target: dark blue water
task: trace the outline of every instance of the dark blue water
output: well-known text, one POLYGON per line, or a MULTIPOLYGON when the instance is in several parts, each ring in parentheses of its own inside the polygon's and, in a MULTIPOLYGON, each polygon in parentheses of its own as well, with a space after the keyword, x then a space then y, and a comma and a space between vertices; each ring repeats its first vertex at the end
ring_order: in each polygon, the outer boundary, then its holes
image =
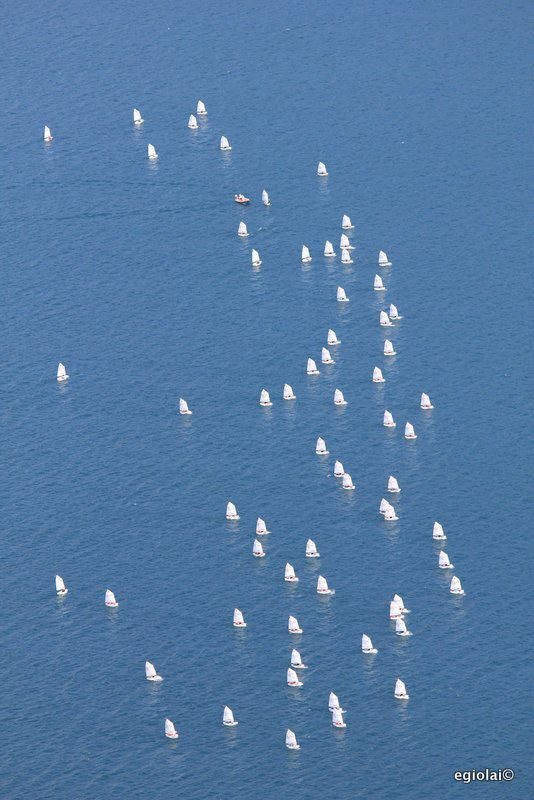
POLYGON ((527 511, 531 492, 529 330, 531 282, 527 143, 531 128, 526 105, 531 11, 525 2, 422 3, 219 3, 121 2, 99 7, 77 1, 26 5, 5 22, 3 51, 1 431, 3 691, 0 698, 3 798, 188 798, 428 798, 533 796, 528 750, 531 520, 527 511), (430 533, 436 518, 446 527, 448 552, 466 591, 464 598, 451 597, 430 533), (338 247, 343 212, 356 224, 354 265, 346 268, 321 256, 326 237, 338 247), (454 770, 516 769, 515 783, 464 789, 452 779, 454 770), (377 312, 394 301, 404 317, 390 333, 398 356, 384 360, 377 312), (401 482, 397 523, 387 528, 376 511, 390 473, 401 482), (314 379, 304 374, 308 355, 318 360, 330 326, 339 334, 334 364, 314 379), (386 616, 393 592, 404 595, 412 638, 396 637, 386 616), (285 686, 285 671, 295 644, 308 664, 300 691, 285 686), (371 291, 378 249, 385 248, 395 265, 384 272, 385 297, 371 291), (333 730, 326 703, 332 689, 346 707, 346 731, 333 730), (264 560, 251 558, 256 516, 268 521, 264 560), (340 457, 358 489, 344 493, 332 475, 333 460, 340 457), (200 97, 210 112, 196 133, 185 126, 200 97), (325 575, 337 593, 327 600, 314 594, 317 574, 325 575), (371 634, 380 653, 367 660, 359 650, 362 631, 371 634), (152 660, 166 681, 154 686, 144 680, 144 659, 152 660), (407 704, 393 700, 393 684, 400 674, 412 696, 407 704), (305 631, 296 643, 286 630, 288 613, 295 613, 305 631), (231 731, 221 726, 222 705, 231 705, 240 724, 231 731), (290 754, 283 745, 286 726, 295 730, 302 750, 290 754), (235 605, 243 609, 249 628, 234 631, 230 617, 235 605), (318 562, 304 559, 305 539, 313 537, 322 555, 318 562), (121 606, 113 613, 102 605, 105 588, 114 589, 121 606), (181 732, 175 744, 162 736, 166 714, 181 732), (317 435, 325 436, 331 455, 322 460, 313 455, 317 435), (71 591, 59 602, 52 586, 58 571, 71 591), (240 523, 225 523, 226 500, 238 504, 240 523), (373 365, 383 366, 387 382, 379 388, 369 381, 373 365), (436 409, 428 414, 417 408, 421 391, 429 392, 436 409), (301 579, 295 587, 282 581, 287 559, 301 579), (255 200, 245 211, 230 201, 236 190, 255 200), (399 422, 393 433, 380 425, 386 406, 399 422), (72 377, 63 387, 54 378, 60 359, 72 377), (336 410, 331 396, 339 385, 350 405, 336 410), (272 409, 257 406, 261 387, 271 390, 272 409), (176 415, 178 397, 188 399, 193 417, 176 415), (294 386, 297 403, 281 401, 283 383, 294 386), (217 148, 221 133, 229 137, 234 149, 224 156, 217 148), (402 439, 406 419, 416 426, 416 442, 402 439), (140 131, 130 124, 134 105, 146 119, 140 131), (250 269, 251 246, 263 256, 260 271, 250 269), (252 233, 245 242, 235 235, 242 217, 252 233), (351 298, 345 307, 334 301, 338 283, 351 298), (312 249, 312 265, 299 263, 302 243, 312 249), (329 166, 328 180, 314 176, 319 158, 329 166), (148 141, 160 152, 156 165, 145 158, 148 141), (43 124, 52 127, 53 144, 42 145, 43 124), (271 209, 258 202, 263 187, 271 191, 271 209))

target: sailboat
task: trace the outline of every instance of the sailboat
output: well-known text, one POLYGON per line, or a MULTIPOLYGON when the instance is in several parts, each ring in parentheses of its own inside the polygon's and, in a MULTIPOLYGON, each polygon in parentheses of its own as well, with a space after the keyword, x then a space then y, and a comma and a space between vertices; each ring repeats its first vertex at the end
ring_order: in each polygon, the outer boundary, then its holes
POLYGON ((179 736, 174 724, 170 719, 166 718, 165 720, 165 724, 164 728, 166 737, 172 739, 177 739, 179 736))
POLYGON ((253 545, 253 555, 254 557, 261 558, 265 557, 265 555, 261 542, 257 539, 255 539, 253 545))
POLYGON ((270 198, 268 193, 264 188, 262 191, 262 201, 263 205, 267 207, 271 205, 270 198))
POLYGON ((336 388, 334 394, 334 404, 337 406, 346 406, 347 402, 344 397, 343 393, 340 389, 336 388))
POLYGON ((139 110, 135 108, 133 110, 133 123, 138 126, 142 124, 144 121, 139 110))
POLYGON ((149 143, 147 146, 147 153, 149 160, 155 160, 159 157, 153 145, 149 143))
POLYGON ((287 670, 287 685, 293 687, 301 687, 303 684, 299 679, 297 674, 294 669, 293 670, 290 666, 287 670))
POLYGON ((447 553, 443 551, 439 551, 439 559, 438 563, 440 569, 447 569, 455 567, 450 561, 447 553))
POLYGON ((383 383, 385 382, 385 378, 383 376, 381 369, 375 366, 373 371, 373 375, 372 380, 375 383, 383 383))
POLYGON ((402 611, 400 606, 395 600, 391 600, 390 605, 389 616, 391 620, 396 620, 402 617, 402 611))
POLYGON ((362 652, 366 654, 375 654, 379 651, 375 648, 374 649, 371 638, 368 635, 364 634, 362 636, 362 652))
POLYGON ((463 595, 465 593, 462 587, 461 582, 459 578, 454 575, 451 580, 450 589, 450 593, 458 595, 463 595))
POLYGON ((55 578, 55 582, 56 594, 60 597, 64 597, 68 592, 67 588, 62 577, 56 574, 55 578))
POLYGON ((226 519, 231 520, 238 520, 239 518, 236 507, 232 501, 228 501, 226 509, 226 519))
POLYGON ((391 262, 388 259, 387 255, 384 251, 380 250, 379 252, 378 259, 378 265, 381 267, 387 267, 391 266, 391 262))
POLYGON ((246 237, 249 235, 246 223, 242 220, 239 224, 238 229, 238 235, 242 237, 246 237))
POLYGON ((294 567, 288 562, 285 566, 285 571, 284 578, 286 582, 298 582, 298 578, 295 573, 294 567))
POLYGON ((318 437, 316 444, 316 451, 315 451, 317 455, 325 455, 329 454, 329 452, 326 448, 326 444, 325 440, 321 437, 318 437))
POLYGON ((334 330, 330 329, 328 330, 327 339, 327 344, 330 346, 338 345, 341 343, 336 334, 334 330))
POLYGON ((207 114, 207 112, 206 107, 203 101, 199 100, 197 103, 197 115, 202 116, 208 115, 207 114))
POLYGON ((411 613, 410 612, 404 605, 403 599, 400 595, 396 594, 394 594, 393 600, 398 606, 401 611, 401 614, 411 613))
POLYGON ((384 411, 383 422, 383 426, 392 428, 396 427, 396 424, 390 411, 386 410, 384 411))
POLYGON ((154 666, 151 662, 147 661, 145 663, 145 673, 147 681, 156 682, 160 682, 164 679, 159 675, 158 675, 156 670, 154 666))
POLYGON ((394 696, 397 699, 409 699, 409 696, 407 692, 406 687, 403 681, 397 678, 395 683, 394 696))
POLYGON ((285 743, 287 748, 291 750, 299 750, 300 746, 297 741, 295 734, 292 730, 288 729, 287 728, 286 733, 285 743))
POLYGON ((244 620, 243 613, 236 607, 233 614, 233 627, 244 628, 248 626, 244 620))
POLYGON ((223 713, 223 725, 227 727, 234 727, 238 725, 238 722, 234 718, 233 712, 228 706, 224 706, 223 713))
POLYGON ((289 616, 288 621, 288 630, 290 634, 300 634, 304 631, 299 627, 299 625, 297 618, 293 616, 289 616))
POLYGON ((402 317, 398 314, 398 310, 396 306, 394 304, 390 304, 389 315, 390 319, 397 320, 401 319, 402 317))
POLYGON ((260 406, 267 407, 272 406, 272 403, 268 392, 266 389, 262 389, 260 395, 260 406))
POLYGON ((354 227, 349 216, 345 214, 344 214, 342 218, 342 228, 345 229, 353 229, 354 227))
POLYGON ((325 243, 324 252, 324 256, 327 257, 335 257, 336 253, 335 252, 333 246, 331 242, 327 240, 325 243))
POLYGON ((444 530, 442 526, 439 522, 434 522, 433 529, 433 540, 446 540, 447 538, 445 534, 444 535, 444 530))
POLYGON ((379 322, 380 320, 380 326, 386 327, 388 326, 392 326, 392 323, 386 311, 382 310, 380 312, 379 322))
POLYGON ((330 595, 335 593, 334 590, 330 589, 328 586, 327 580, 322 576, 319 576, 317 582, 317 593, 321 595, 330 595))
POLYGON ((291 666, 296 669, 304 669, 308 667, 302 662, 300 653, 297 649, 293 649, 291 655, 291 666))
POLYGON ((318 552, 314 541, 308 538, 306 546, 306 554, 305 554, 307 558, 320 558, 320 553, 318 552))
POLYGON ((397 493, 401 491, 397 478, 393 476, 389 476, 387 490, 392 493, 397 493))
POLYGON ((392 356, 396 355, 396 351, 395 351, 392 343, 390 340, 386 339, 384 343, 384 351, 383 351, 385 356, 392 356))
POLYGON ((296 396, 293 391, 292 387, 288 384, 284 384, 283 395, 283 399, 286 400, 295 400, 296 396))
POLYGON ((309 248, 305 245, 303 245, 302 248, 301 260, 303 263, 307 263, 311 262, 312 259, 309 248))
POLYGON ((374 282, 374 290, 376 291, 380 291, 385 290, 385 288, 382 279, 379 275, 375 275, 374 282))
POLYGON ((221 136, 220 143, 220 147, 221 151, 230 151, 232 148, 227 137, 223 136, 221 136))
POLYGON ((334 692, 330 692, 328 702, 329 711, 333 712, 334 710, 338 710, 344 712, 340 705, 338 696, 334 692))
POLYGON ((105 604, 107 607, 114 608, 118 607, 118 602, 117 602, 114 594, 111 590, 107 589, 105 593, 105 604))
POLYGON ((421 409, 427 410, 431 410, 435 407, 432 405, 428 394, 422 392, 421 396, 420 405, 421 409))
POLYGON ((51 133, 51 131, 49 127, 45 125, 44 127, 44 131, 43 138, 45 143, 48 143, 52 141, 53 137, 51 133))
POLYGON ((322 363, 326 365, 329 364, 334 364, 335 362, 332 358, 330 353, 328 349, 324 347, 322 348, 321 359, 322 363))
POLYGON ((340 239, 340 248, 343 249, 350 250, 348 251, 355 249, 353 245, 351 243, 347 235, 343 233, 342 232, 340 239))
POLYGON ((396 619, 395 631, 396 635, 403 636, 410 636, 411 632, 407 628, 406 624, 403 618, 396 619))
POLYGON ((318 164, 317 171, 317 175, 320 176, 328 176, 328 172, 326 168, 326 166, 323 162, 319 162, 318 164))
POLYGON ((339 728, 346 728, 346 724, 343 719, 342 711, 338 708, 334 708, 332 712, 332 723, 334 727, 339 728))
POLYGON ((350 474, 346 472, 344 472, 342 480, 342 488, 346 490, 355 490, 355 486, 353 483, 352 478, 350 474))
POLYGON ((257 518, 256 529, 256 535, 266 535, 270 533, 271 532, 267 529, 265 521, 261 518, 257 518))
POLYGON ((307 364, 307 374, 310 375, 316 375, 320 374, 318 369, 317 368, 316 363, 313 359, 309 358, 308 357, 307 364))
POLYGON ((342 264, 348 265, 353 263, 353 261, 350 256, 350 253, 348 249, 344 248, 341 255, 341 260, 342 264))
POLYGON ((57 381, 60 382, 64 382, 68 380, 69 376, 66 371, 66 369, 62 362, 58 364, 57 373, 57 381))
POLYGON ((405 433, 404 435, 406 439, 413 440, 417 438, 413 425, 409 422, 407 422, 405 426, 405 433))
POLYGON ((198 128, 198 123, 196 118, 192 113, 189 117, 188 124, 188 128, 193 130, 197 130, 198 128))
POLYGON ((257 250, 253 249, 252 248, 251 259, 252 266, 257 267, 261 265, 262 261, 257 250))
POLYGON ((384 517, 385 521, 396 521, 398 520, 398 516, 396 515, 394 507, 390 504, 389 504, 384 513, 384 517))
POLYGON ((183 415, 191 415, 192 411, 189 409, 188 404, 183 398, 179 398, 179 413, 183 415))
POLYGON ((338 460, 336 460, 334 467, 334 476, 340 478, 338 477, 343 477, 344 473, 344 468, 342 463, 338 460))
POLYGON ((337 286, 337 294, 336 298, 338 302, 349 302, 349 300, 343 287, 342 287, 337 286))

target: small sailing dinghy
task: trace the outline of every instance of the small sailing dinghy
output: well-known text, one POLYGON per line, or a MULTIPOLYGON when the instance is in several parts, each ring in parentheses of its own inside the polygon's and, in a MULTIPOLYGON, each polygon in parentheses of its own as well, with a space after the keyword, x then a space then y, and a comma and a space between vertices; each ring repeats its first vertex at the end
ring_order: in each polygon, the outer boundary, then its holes
POLYGON ((290 667, 287 670, 287 685, 293 687, 300 687, 304 684, 300 680, 295 670, 290 667))
POLYGON ((399 620, 402 616, 402 611, 400 606, 395 600, 391 600, 390 605, 389 616, 391 620, 399 620))
POLYGON ((341 709, 334 708, 332 712, 332 723, 334 727, 339 728, 346 728, 346 723, 344 722, 342 713, 341 709))
POLYGON ((396 635, 403 636, 410 636, 412 635, 410 631, 408 631, 405 621, 401 618, 396 620, 395 631, 396 635))
POLYGON ((347 235, 343 233, 340 238, 340 248, 343 249, 350 250, 348 251, 355 249, 353 245, 351 243, 347 235))
POLYGON ((335 710, 341 711, 341 713, 345 713, 344 712, 340 705, 338 696, 333 692, 329 693, 328 705, 329 711, 332 712, 335 710))
POLYGON ((379 508, 379 513, 383 515, 384 515, 386 510, 389 506, 390 504, 388 500, 382 497, 379 508))
POLYGON ((404 433, 405 438, 409 440, 413 440, 417 438, 413 425, 409 422, 407 422, 405 426, 405 435, 404 433))
POLYGON ((317 455, 325 455, 329 454, 329 452, 326 447, 326 443, 324 439, 322 437, 318 437, 316 444, 316 451, 315 451, 317 455))
POLYGON ((368 635, 364 634, 362 636, 362 642, 361 646, 362 648, 362 652, 366 654, 375 654, 379 651, 375 648, 374 649, 371 638, 368 635))
POLYGON ((196 118, 192 113, 189 117, 188 124, 188 128, 192 130, 197 130, 199 126, 196 118))
POLYGON ((223 710, 223 725, 227 727, 234 727, 238 725, 238 722, 234 718, 233 711, 226 705, 223 710))
POLYGON ((344 472, 342 480, 342 488, 346 490, 355 490, 355 486, 353 483, 352 478, 350 474, 346 472, 344 472))
POLYGON ((115 608, 119 605, 116 599, 114 594, 111 590, 107 589, 105 593, 105 603, 106 607, 115 608))
POLYGON ((267 207, 271 205, 270 198, 268 193, 264 188, 262 191, 262 201, 263 205, 267 207))
POLYGON ((394 507, 390 504, 388 504, 388 506, 385 511, 384 513, 384 517, 385 521, 396 521, 398 520, 398 516, 396 514, 394 507))
POLYGON ((325 243, 324 252, 324 256, 327 257, 335 257, 336 253, 335 252, 333 246, 331 242, 327 240, 325 243))
POLYGON ((202 116, 208 115, 207 114, 207 112, 206 107, 203 101, 199 100, 197 103, 197 115, 202 116))
POLYGON ((334 330, 330 329, 328 330, 327 339, 327 344, 330 346, 338 345, 341 343, 336 334, 334 330))
POLYGON ((66 371, 66 369, 63 363, 59 363, 58 365, 57 372, 57 381, 60 382, 64 382, 68 380, 69 376, 66 371))
POLYGON ((378 265, 381 267, 387 267, 391 266, 391 262, 388 259, 387 255, 384 251, 380 250, 379 252, 378 259, 378 265))
POLYGON ((326 166, 323 162, 319 162, 318 164, 317 171, 317 175, 320 176, 328 176, 328 172, 326 168, 326 166))
POLYGON ((43 138, 45 143, 50 143, 53 139, 50 128, 49 127, 45 125, 44 127, 44 131, 43 138))
POLYGON ((398 313, 398 309, 397 308, 394 304, 390 304, 389 315, 390 319, 394 320, 398 320, 402 318, 398 313))
POLYGON ((223 136, 221 136, 220 141, 220 150, 223 151, 228 151, 232 150, 232 148, 227 137, 223 136))
POLYGON ((433 529, 433 539, 440 541, 448 539, 444 533, 444 530, 442 526, 439 522, 434 522, 433 529))
POLYGON ((345 474, 343 464, 338 460, 335 461, 334 470, 334 476, 339 478, 344 476, 343 475, 345 474))
POLYGON ((155 160, 159 157, 153 145, 149 143, 147 146, 147 153, 149 160, 155 160))
POLYGON ((174 723, 170 719, 166 718, 165 723, 164 729, 166 737, 172 739, 177 739, 179 735, 176 729, 174 723))
POLYGON ((386 339, 384 343, 384 351, 383 349, 384 356, 392 356, 396 355, 396 351, 395 351, 392 343, 390 340, 386 339))
POLYGON ((397 478, 393 476, 389 476, 387 490, 392 493, 397 493, 401 491, 397 478))
POLYGON ((288 729, 286 731, 286 736, 285 740, 286 748, 292 750, 300 750, 300 746, 297 741, 295 733, 292 730, 288 729))
POLYGON ((396 594, 395 594, 393 598, 393 601, 397 604, 400 609, 402 614, 410 613, 410 612, 404 605, 403 599, 400 595, 396 594))
POLYGON ((229 501, 226 508, 226 519, 231 520, 239 520, 239 515, 238 515, 236 507, 233 502, 229 501))
POLYGON ((349 265, 353 263, 353 261, 350 256, 350 253, 348 249, 344 248, 341 255, 341 260, 342 264, 349 265))
POLYGON ((453 576, 451 580, 450 589, 450 593, 457 595, 461 595, 465 594, 465 593, 462 587, 460 579, 456 576, 453 576))
POLYGON ((306 552, 305 554, 307 558, 320 558, 320 553, 318 552, 314 541, 308 538, 306 546, 306 552))
POLYGON ((383 426, 386 427, 392 428, 396 427, 396 424, 390 411, 386 410, 384 411, 383 422, 383 426))
POLYGON ((309 358, 308 357, 307 364, 307 374, 310 375, 318 375, 320 374, 318 369, 317 368, 316 363, 313 359, 309 358))
POLYGON ((242 220, 239 224, 238 229, 238 235, 241 237, 245 237, 249 236, 249 235, 246 223, 242 220))
POLYGON ((290 634, 300 634, 304 631, 299 627, 299 625, 297 618, 293 616, 289 616, 288 621, 288 630, 290 634))
POLYGON ((188 404, 183 398, 179 398, 179 413, 183 415, 191 415, 192 411, 189 409, 188 404))
POLYGON ((298 578, 295 573, 294 567, 288 562, 285 566, 285 571, 284 578, 286 582, 298 582, 298 578))
POLYGON ((392 326, 392 323, 386 311, 382 310, 380 312, 379 323, 380 321, 380 326, 385 327, 392 326))
POLYGON ((295 669, 304 669, 308 667, 302 662, 300 652, 294 648, 291 653, 291 666, 295 669))
POLYGON ((55 583, 56 593, 58 597, 65 597, 68 592, 67 588, 62 577, 56 574, 55 579, 55 583))
POLYGON ((247 626, 246 622, 244 621, 244 617, 242 611, 235 607, 233 615, 233 626, 239 628, 246 628, 247 626))
POLYGON ((381 369, 375 366, 373 371, 373 375, 372 380, 375 383, 383 383, 385 382, 385 378, 383 376, 381 369))
POLYGON ((434 407, 431 403, 429 396, 429 395, 423 392, 421 395, 420 405, 421 409, 428 410, 430 410, 434 408, 434 407))
POLYGON ((156 682, 160 682, 164 679, 159 675, 158 675, 156 670, 154 666, 151 662, 147 661, 145 663, 145 673, 147 681, 156 682))
POLYGON ((347 402, 344 397, 343 393, 340 389, 336 388, 334 394, 334 404, 337 406, 346 406, 347 402))
POLYGON ((382 279, 379 275, 375 275, 374 282, 374 290, 377 291, 381 291, 385 290, 385 288, 382 279))
POLYGON ((342 228, 346 230, 355 228, 351 221, 350 217, 348 215, 344 214, 342 218, 342 228))
POLYGON ((444 569, 449 569, 455 566, 450 562, 448 554, 443 551, 439 552, 438 562, 439 568, 444 569))
POLYGON ((261 558, 265 557, 265 555, 261 542, 257 539, 255 539, 253 545, 253 555, 254 557, 261 558))
POLYGON ((134 125, 138 126, 142 124, 143 124, 144 121, 139 110, 135 108, 133 110, 133 121, 134 125))
POLYGON ((272 402, 271 402, 269 393, 266 389, 262 389, 260 395, 260 406, 267 407, 272 406, 272 402))
POLYGON ((317 582, 317 593, 321 595, 331 595, 335 593, 334 590, 330 589, 328 585, 327 581, 323 576, 319 576, 317 582))
POLYGON ((343 287, 338 286, 337 289, 337 293, 336 298, 338 302, 349 302, 349 300, 343 287))
POLYGON ((241 193, 239 193, 234 195, 234 201, 239 204, 244 205, 248 205, 250 202, 250 198, 247 197, 241 193))
POLYGON ((251 258, 251 262, 253 267, 258 267, 262 264, 262 260, 261 259, 258 251, 254 249, 252 249, 251 258))
POLYGON ((312 257, 311 257, 309 248, 305 245, 303 245, 302 248, 301 261, 304 263, 308 263, 312 261, 312 257))
POLYGON ((265 521, 261 518, 257 518, 256 529, 256 535, 266 535, 270 533, 271 532, 267 529, 265 521))
POLYGON ((403 681, 397 678, 395 683, 394 696, 397 699, 401 699, 406 700, 410 698, 407 692, 406 687, 403 681))
POLYGON ((285 384, 284 386, 283 393, 283 399, 286 400, 295 400, 296 396, 292 388, 289 384, 285 384))
POLYGON ((330 364, 334 364, 335 362, 332 358, 330 353, 328 349, 324 347, 322 349, 321 359, 322 363, 326 365, 330 364))

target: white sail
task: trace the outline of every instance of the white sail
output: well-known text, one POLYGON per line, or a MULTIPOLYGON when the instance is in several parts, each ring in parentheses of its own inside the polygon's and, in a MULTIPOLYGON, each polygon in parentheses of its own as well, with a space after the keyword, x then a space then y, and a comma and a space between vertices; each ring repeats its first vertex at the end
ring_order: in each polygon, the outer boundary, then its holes
POLYGON ((391 356, 396 355, 396 351, 395 351, 392 343, 390 340, 386 339, 384 343, 384 351, 383 351, 385 356, 391 356))
POLYGON ((183 415, 188 415, 192 414, 191 410, 189 409, 188 404, 183 398, 179 398, 179 413, 183 415))
POLYGON ((199 100, 197 103, 197 115, 202 116, 207 115, 207 112, 206 107, 203 101, 199 100))
POLYGON ((149 143, 147 146, 147 154, 149 159, 151 160, 155 160, 159 157, 153 145, 149 143))
POLYGON ((462 587, 460 579, 456 576, 452 576, 450 587, 450 592, 454 594, 464 594, 464 591, 462 587))
POLYGON ((389 476, 388 480, 388 484, 387 488, 389 492, 396 493, 401 492, 400 487, 397 478, 393 476, 389 476))
POLYGON ((188 128, 194 130, 198 129, 198 123, 196 118, 192 113, 189 117, 188 124, 188 128))
POLYGON ((293 616, 289 616, 288 621, 288 629, 289 633, 302 633, 302 629, 299 626, 299 624, 297 618, 293 616))
POLYGON ((384 519, 387 521, 396 521, 398 520, 398 516, 396 515, 394 507, 392 505, 388 505, 384 513, 384 519))
POLYGON ((62 382, 66 381, 69 377, 69 376, 66 371, 66 369, 63 363, 59 363, 58 365, 57 372, 57 380, 58 382, 62 382))
POLYGON ((354 248, 349 239, 347 235, 343 233, 340 238, 340 248, 348 250, 353 250, 354 248))
POLYGON ((355 488, 352 478, 350 474, 346 472, 344 472, 342 482, 342 488, 346 490, 354 490, 355 488))
POLYGON ((332 594, 333 592, 328 586, 327 580, 323 576, 319 576, 317 582, 317 594, 332 594))
POLYGON ((327 345, 332 346, 340 344, 340 340, 338 339, 336 334, 334 330, 330 329, 328 330, 327 339, 327 345))
POLYGON ((238 229, 238 235, 242 237, 245 237, 249 235, 246 223, 242 220, 239 224, 238 229))
POLYGON ((380 291, 385 289, 382 279, 379 275, 375 275, 374 282, 374 290, 376 291, 380 291))
POLYGON ((342 228, 345 229, 351 229, 355 227, 352 225, 350 217, 348 215, 344 214, 342 220, 342 228))
POLYGON ((117 602, 114 594, 111 590, 107 589, 105 593, 105 605, 109 607, 116 607, 118 606, 118 602, 117 602))
POLYGON ((446 535, 444 534, 444 530, 442 526, 439 522, 434 522, 433 529, 433 539, 438 540, 446 540, 446 535))
POLYGON ((265 521, 261 518, 257 518, 256 529, 256 535, 264 535, 269 534, 265 521))
POLYGON ((156 673, 157 672, 154 666, 151 662, 147 661, 145 663, 145 671, 146 679, 150 681, 156 682, 160 682, 164 679, 156 673))
POLYGON ((405 434, 404 434, 406 439, 416 439, 417 437, 413 425, 409 422, 407 422, 405 426, 405 434))
POLYGON ((362 636, 362 652, 369 654, 375 654, 379 651, 375 648, 374 649, 371 638, 368 635, 364 634, 362 636))
POLYGON ((311 262, 312 258, 311 257, 309 248, 305 245, 304 246, 303 244, 302 249, 301 259, 303 263, 307 263, 311 262))
POLYGON ((332 723, 334 727, 341 728, 346 728, 346 724, 343 719, 342 711, 338 708, 334 708, 332 712, 332 723))
POLYGON ((350 253, 348 249, 344 248, 341 255, 341 260, 342 264, 351 264, 354 262, 353 261, 350 256, 350 253))
POLYGON ((377 367, 374 367, 372 380, 376 383, 381 383, 385 382, 381 369, 377 367))
POLYGON ((243 613, 236 607, 233 614, 233 625, 236 627, 246 627, 246 622, 245 624, 243 613))
POLYGON ((335 708, 336 709, 341 710, 341 709, 338 696, 333 692, 330 692, 329 696, 328 703, 329 710, 333 712, 335 708))
POLYGON ((288 729, 287 728, 285 741, 287 749, 300 749, 295 734, 292 730, 288 729))
POLYGON ((262 201, 263 205, 267 207, 271 205, 270 200, 270 198, 268 193, 264 188, 262 191, 262 201))
POLYGON ((284 386, 283 395, 283 399, 286 400, 294 400, 297 398, 296 397, 292 388, 289 384, 285 384, 284 386))
POLYGON ((311 558, 319 557, 319 552, 318 552, 314 541, 308 538, 306 546, 306 557, 311 558))
POLYGON ((344 397, 343 393, 340 389, 336 388, 334 394, 334 404, 339 406, 343 406, 348 404, 344 397))
POLYGON ((401 319, 401 317, 399 316, 397 307, 393 304, 390 304, 389 313, 390 319, 401 319))
POLYGON ((44 131, 43 138, 45 142, 48 142, 52 141, 53 137, 51 133, 51 131, 49 127, 45 125, 44 127, 44 131))
POLYGON ((225 706, 223 710, 223 725, 230 727, 236 726, 238 724, 234 717, 233 712, 228 706, 225 706))
POLYGON ((405 621, 401 618, 398 618, 396 621, 395 631, 397 635, 399 635, 404 636, 409 635, 409 631, 407 629, 405 621))
POLYGON ((255 539, 253 545, 253 555, 256 557, 264 557, 265 555, 262 544, 259 540, 255 539))
POLYGON ((287 670, 287 685, 292 686, 298 687, 302 686, 302 682, 299 679, 297 674, 294 669, 293 670, 290 666, 287 670))
POLYGON ((285 574, 284 572, 285 581, 290 582, 297 582, 298 579, 295 573, 294 567, 288 562, 285 566, 285 574))
POLYGON ((402 616, 402 611, 400 605, 393 599, 390 603, 390 609, 389 613, 390 619, 395 620, 402 616))
POLYGON ((345 291, 343 287, 338 286, 337 289, 337 301, 340 302, 347 302, 349 301, 345 291))
POLYGON ((299 650, 293 649, 291 653, 291 666, 294 668, 298 668, 302 669, 307 667, 302 661, 301 656, 299 650))
POLYGON ((308 357, 307 364, 307 374, 310 375, 318 375, 319 373, 318 369, 317 368, 316 363, 313 359, 309 358, 308 357))
POLYGON ((270 396, 267 390, 266 389, 262 389, 260 395, 260 405, 263 406, 270 406, 273 404, 270 400, 270 396))
POLYGON ((446 569, 454 567, 454 566, 450 561, 448 554, 443 551, 439 551, 439 568, 446 569))
POLYGON ((220 143, 220 149, 223 151, 228 151, 232 149, 232 148, 227 137, 223 136, 221 136, 220 143))
POLYGON ((384 411, 383 420, 383 425, 386 427, 394 427, 397 425, 396 424, 390 411, 386 410, 384 411))
POLYGON ((133 121, 135 125, 141 125, 144 121, 139 110, 135 108, 133 110, 133 121))
POLYGON ((324 252, 324 256, 327 257, 333 257, 336 255, 333 246, 331 242, 327 240, 325 243, 324 252))
POLYGON ((322 437, 318 437, 316 444, 316 454, 321 455, 325 455, 329 452, 326 447, 326 443, 324 439, 322 437))
POLYGON ((234 503, 230 501, 228 501, 226 509, 226 518, 230 520, 238 520, 239 518, 236 507, 234 503))
POLYGON ((383 498, 382 498, 380 502, 379 511, 380 514, 384 515, 386 510, 390 505, 390 504, 387 499, 383 498))
POLYGON ((421 396, 420 405, 421 409, 424 409, 429 410, 434 408, 434 406, 432 405, 428 394, 422 392, 421 396))
POLYGON ((382 310, 380 311, 380 315, 379 322, 380 320, 380 325, 384 327, 389 326, 393 325, 392 324, 388 315, 386 311, 382 310))
POLYGON ((391 266, 391 262, 388 259, 387 255, 383 250, 379 251, 378 260, 378 265, 381 267, 391 266))
POLYGON ((334 476, 337 477, 343 477, 344 473, 344 468, 342 463, 338 460, 336 460, 334 467, 334 476))
POLYGON ((63 596, 67 594, 68 590, 66 586, 62 577, 56 574, 55 579, 55 584, 56 592, 59 596, 63 596))
POLYGON ((166 718, 165 721, 165 737, 174 739, 178 738, 178 734, 175 727, 173 723, 170 719, 166 718))
POLYGON ((260 256, 258 251, 252 248, 251 259, 252 266, 260 266, 262 263, 260 256))
POLYGON ((394 694, 395 698, 400 699, 409 699, 409 696, 407 692, 406 687, 403 681, 397 678, 395 685, 394 694))
POLYGON ((323 364, 333 364, 335 363, 331 356, 330 352, 327 348, 323 347, 322 350, 321 356, 321 360, 323 364))
POLYGON ((322 176, 328 176, 328 172, 327 171, 326 166, 323 162, 319 162, 318 164, 317 171, 317 175, 322 176))

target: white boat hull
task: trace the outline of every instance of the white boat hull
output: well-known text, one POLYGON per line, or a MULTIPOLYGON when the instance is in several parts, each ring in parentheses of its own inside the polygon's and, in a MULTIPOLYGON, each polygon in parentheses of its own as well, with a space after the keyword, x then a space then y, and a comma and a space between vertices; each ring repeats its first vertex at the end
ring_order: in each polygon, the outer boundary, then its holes
POLYGON ((166 733, 165 736, 170 739, 177 739, 178 737, 178 733, 166 733))
POLYGON ((155 676, 151 676, 146 678, 148 681, 153 682, 162 682, 163 680, 163 678, 161 676, 157 675, 155 676))

